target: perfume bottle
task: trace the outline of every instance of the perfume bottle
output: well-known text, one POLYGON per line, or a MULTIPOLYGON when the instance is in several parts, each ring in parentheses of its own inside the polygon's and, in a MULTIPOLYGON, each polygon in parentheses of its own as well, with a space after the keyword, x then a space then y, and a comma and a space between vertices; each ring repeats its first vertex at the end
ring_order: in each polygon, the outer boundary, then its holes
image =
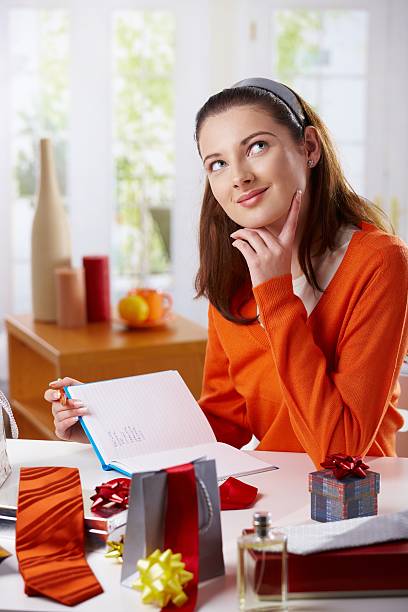
POLYGON ((287 610, 287 549, 286 545, 287 539, 285 534, 272 527, 272 520, 270 512, 255 512, 253 518, 253 530, 245 530, 242 536, 238 538, 238 558, 237 581, 240 611, 279 610, 287 610))

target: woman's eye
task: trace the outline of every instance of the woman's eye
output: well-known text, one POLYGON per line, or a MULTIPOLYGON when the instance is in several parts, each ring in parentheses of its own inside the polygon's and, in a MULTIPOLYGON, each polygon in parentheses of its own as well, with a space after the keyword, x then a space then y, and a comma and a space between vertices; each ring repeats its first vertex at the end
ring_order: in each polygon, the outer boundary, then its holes
POLYGON ((259 153, 265 150, 268 146, 268 144, 264 141, 258 141, 251 145, 249 151, 250 155, 259 153))
POLYGON ((219 170, 224 167, 225 163, 224 161, 220 160, 216 160, 216 161, 211 163, 210 166, 210 171, 215 171, 219 170))

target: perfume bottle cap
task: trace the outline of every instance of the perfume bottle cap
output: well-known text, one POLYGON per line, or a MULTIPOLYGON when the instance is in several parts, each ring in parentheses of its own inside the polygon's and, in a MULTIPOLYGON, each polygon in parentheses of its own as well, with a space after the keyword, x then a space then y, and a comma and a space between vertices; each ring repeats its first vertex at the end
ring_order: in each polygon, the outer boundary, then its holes
POLYGON ((265 512, 259 511, 254 513, 253 518, 253 524, 255 532, 260 536, 264 537, 269 530, 272 526, 272 514, 269 512, 265 512))
POLYGON ((253 514, 253 523, 255 527, 255 525, 270 526, 272 523, 272 516, 271 512, 259 511, 258 511, 253 514))

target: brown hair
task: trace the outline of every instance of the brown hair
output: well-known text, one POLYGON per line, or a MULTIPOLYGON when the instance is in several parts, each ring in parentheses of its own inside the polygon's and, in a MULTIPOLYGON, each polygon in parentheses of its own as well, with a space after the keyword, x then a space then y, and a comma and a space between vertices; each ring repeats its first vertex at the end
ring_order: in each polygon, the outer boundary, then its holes
MULTIPOLYGON (((300 266, 308 282, 317 290, 321 291, 313 269, 311 257, 321 255, 328 249, 332 251, 336 248, 336 237, 339 227, 348 224, 359 225, 361 221, 365 221, 388 233, 391 229, 382 210, 356 194, 345 178, 327 128, 314 110, 296 94, 305 115, 305 120, 303 125, 283 101, 270 92, 256 87, 243 86, 224 90, 210 97, 196 115, 195 137, 199 149, 200 131, 206 119, 238 106, 248 106, 260 108, 288 129, 295 142, 300 142, 304 136, 304 128, 309 125, 317 130, 321 145, 320 160, 310 173, 310 199, 309 218, 300 240, 298 256, 300 266), (317 240, 318 248, 312 254, 312 245, 316 245, 317 240)), ((197 297, 206 296, 210 302, 226 319, 241 324, 252 324, 257 318, 248 319, 239 314, 239 307, 232 309, 231 301, 238 289, 242 290, 240 307, 252 296, 252 290, 248 267, 240 252, 231 245, 230 234, 241 227, 228 217, 213 195, 207 177, 201 210, 199 236, 200 264, 195 283, 197 297)))

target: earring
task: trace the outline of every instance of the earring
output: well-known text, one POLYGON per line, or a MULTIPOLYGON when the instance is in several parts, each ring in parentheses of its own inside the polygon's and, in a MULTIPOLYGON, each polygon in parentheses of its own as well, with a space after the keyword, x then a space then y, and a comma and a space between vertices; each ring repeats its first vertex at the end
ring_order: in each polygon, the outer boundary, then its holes
POLYGON ((314 161, 310 159, 307 162, 308 167, 311 168, 314 166, 314 161))

